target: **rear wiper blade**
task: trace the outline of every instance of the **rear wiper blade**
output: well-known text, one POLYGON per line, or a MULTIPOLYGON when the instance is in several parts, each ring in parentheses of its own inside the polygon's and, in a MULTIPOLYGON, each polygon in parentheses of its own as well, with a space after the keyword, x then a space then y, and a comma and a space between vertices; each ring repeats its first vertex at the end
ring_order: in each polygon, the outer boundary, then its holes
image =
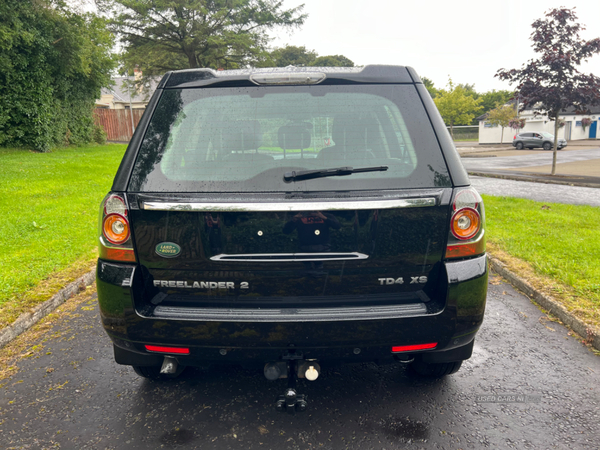
POLYGON ((350 175, 354 173, 358 173, 380 171, 387 171, 389 166, 375 166, 373 167, 354 168, 352 167, 344 167, 325 169, 302 171, 298 171, 286 172, 283 177, 285 182, 289 183, 293 181, 298 181, 311 179, 325 177, 350 175))

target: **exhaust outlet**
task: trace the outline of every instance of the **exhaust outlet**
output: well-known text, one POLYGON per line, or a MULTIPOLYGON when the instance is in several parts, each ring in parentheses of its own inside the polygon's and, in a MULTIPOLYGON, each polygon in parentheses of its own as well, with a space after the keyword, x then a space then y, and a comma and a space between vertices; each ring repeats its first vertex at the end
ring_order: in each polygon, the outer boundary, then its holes
POLYGON ((160 372, 162 374, 174 374, 177 372, 178 364, 177 360, 174 358, 169 356, 165 356, 160 372))

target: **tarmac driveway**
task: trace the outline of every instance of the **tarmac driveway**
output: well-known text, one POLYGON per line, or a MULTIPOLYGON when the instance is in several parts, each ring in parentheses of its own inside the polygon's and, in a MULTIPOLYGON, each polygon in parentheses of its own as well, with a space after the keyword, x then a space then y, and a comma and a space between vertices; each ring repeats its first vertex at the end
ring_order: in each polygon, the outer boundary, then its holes
POLYGON ((262 374, 235 367, 216 367, 209 371, 189 370, 173 382, 152 382, 137 377, 130 368, 114 364, 110 343, 100 325, 93 288, 68 302, 50 326, 46 319, 46 332, 32 329, 2 351, 8 352, 27 338, 38 345, 17 362, 19 371, 0 385, 0 448, 156 449, 160 448, 245 449, 371 449, 427 448, 450 449, 512 448, 577 449, 599 448, 600 436, 600 359, 574 338, 564 327, 551 321, 526 298, 496 277, 491 277, 486 318, 477 339, 475 354, 456 375, 440 380, 415 379, 402 365, 382 366, 367 364, 328 368, 317 381, 299 383, 299 391, 309 395, 309 410, 294 417, 275 411, 274 400, 284 389, 285 381, 268 382, 262 374))

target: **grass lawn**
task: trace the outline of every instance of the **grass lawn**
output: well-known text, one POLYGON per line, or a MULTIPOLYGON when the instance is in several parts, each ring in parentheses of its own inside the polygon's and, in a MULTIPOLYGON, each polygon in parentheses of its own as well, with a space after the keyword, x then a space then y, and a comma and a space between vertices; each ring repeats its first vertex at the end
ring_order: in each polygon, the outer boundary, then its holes
POLYGON ((486 210, 487 227, 486 231, 489 250, 528 280, 534 278, 532 284, 560 300, 569 310, 582 319, 591 324, 600 325, 600 262, 598 258, 600 254, 600 208, 596 207, 543 203, 518 198, 483 196, 486 210), (518 260, 525 261, 525 265, 521 264, 518 260))
POLYGON ((109 190, 126 145, 93 145, 85 147, 58 149, 48 153, 36 153, 20 149, 0 149, 0 166, 2 170, 0 181, 0 249, 0 310, 1 314, 0 325, 4 324, 17 312, 13 307, 28 293, 51 275, 70 269, 80 272, 83 265, 89 271, 90 261, 97 256, 97 224, 100 201, 109 190), (13 304, 9 309, 14 310, 14 314, 7 310, 8 303, 13 304))

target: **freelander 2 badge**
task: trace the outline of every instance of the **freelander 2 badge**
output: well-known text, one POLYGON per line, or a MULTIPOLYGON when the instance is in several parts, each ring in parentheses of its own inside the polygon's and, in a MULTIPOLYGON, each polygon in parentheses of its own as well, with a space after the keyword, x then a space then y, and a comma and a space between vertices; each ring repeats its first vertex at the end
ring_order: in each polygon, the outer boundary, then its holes
POLYGON ((155 251, 159 256, 167 258, 173 258, 179 255, 181 251, 181 247, 178 244, 170 242, 164 242, 159 244, 155 247, 155 251))

